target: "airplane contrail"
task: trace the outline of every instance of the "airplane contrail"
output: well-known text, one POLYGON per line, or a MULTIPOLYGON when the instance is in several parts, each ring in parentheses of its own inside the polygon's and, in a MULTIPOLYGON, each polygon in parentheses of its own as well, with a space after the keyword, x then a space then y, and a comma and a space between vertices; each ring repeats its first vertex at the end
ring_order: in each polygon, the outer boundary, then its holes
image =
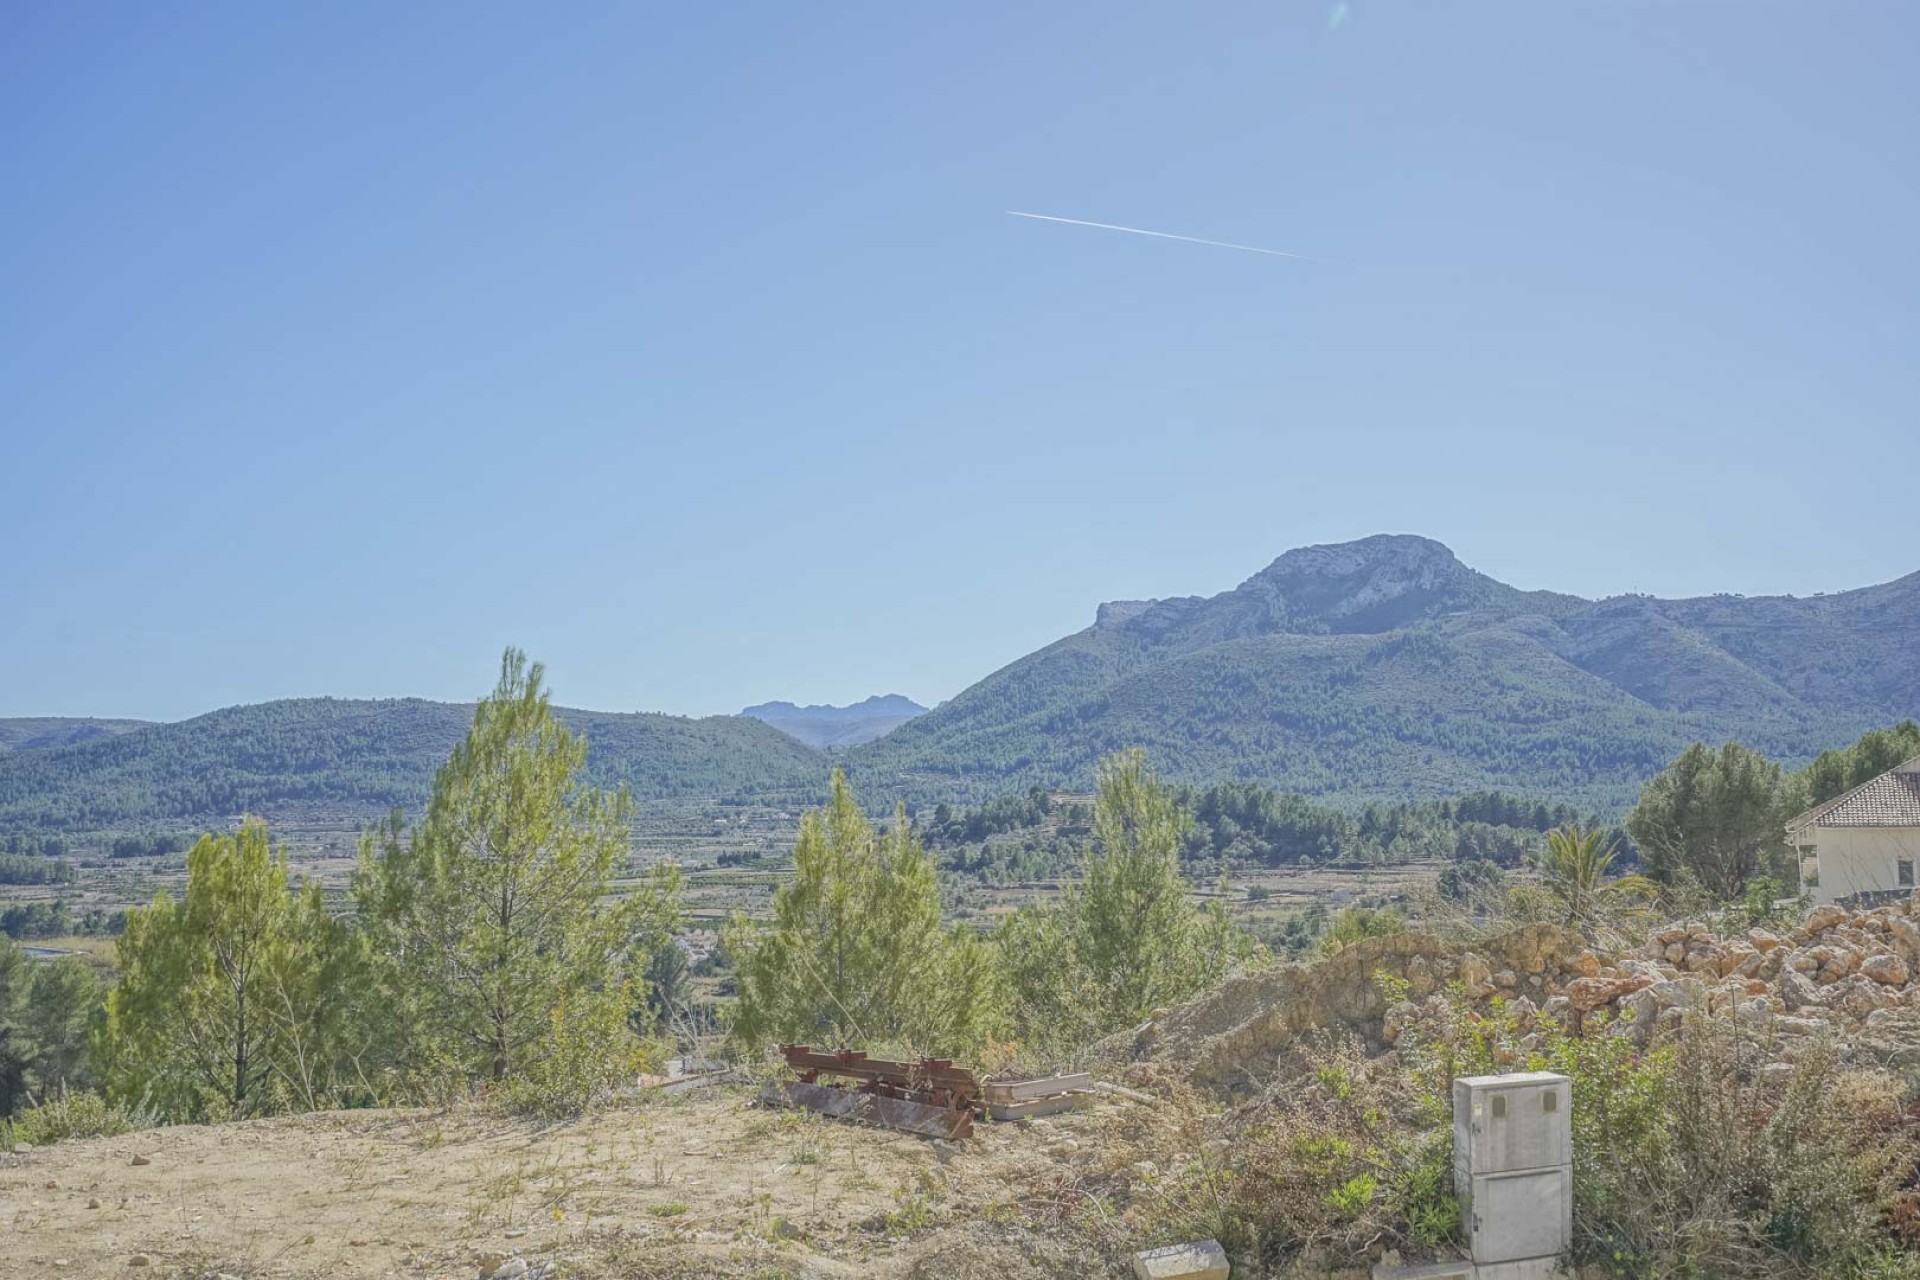
POLYGON ((1317 261, 1307 255, 1283 250, 1224 242, 1190 236, 1085 220, 1009 210, 1007 215, 1043 221, 1105 229, 1214 247, 1219 247, 1304 261, 1317 261))

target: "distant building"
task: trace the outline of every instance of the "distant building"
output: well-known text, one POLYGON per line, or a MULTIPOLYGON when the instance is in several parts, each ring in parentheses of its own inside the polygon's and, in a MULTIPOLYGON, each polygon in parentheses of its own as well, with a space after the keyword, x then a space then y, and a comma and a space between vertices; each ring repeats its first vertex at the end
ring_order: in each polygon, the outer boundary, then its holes
POLYGON ((1920 755, 1895 768, 1794 818, 1787 826, 1788 843, 1798 852, 1804 870, 1809 858, 1817 862, 1817 883, 1811 888, 1816 901, 1822 903, 1909 895, 1916 888, 1916 864, 1920 862, 1920 755))

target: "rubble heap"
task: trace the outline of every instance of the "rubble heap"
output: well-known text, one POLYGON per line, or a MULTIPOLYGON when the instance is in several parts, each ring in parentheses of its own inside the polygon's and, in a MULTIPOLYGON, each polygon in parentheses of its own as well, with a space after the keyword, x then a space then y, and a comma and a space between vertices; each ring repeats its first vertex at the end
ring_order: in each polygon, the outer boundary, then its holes
POLYGON ((1704 922, 1676 923, 1654 931, 1640 954, 1612 960, 1587 951, 1575 959, 1580 972, 1568 979, 1548 982, 1549 996, 1537 1012, 1583 1022, 1600 1010, 1610 1015, 1609 1028, 1644 1042, 1679 1023, 1690 1009, 1728 1017, 1754 1031, 1780 1039, 1785 1056, 1792 1057, 1793 1041, 1834 1033, 1849 1052, 1903 1065, 1920 1061, 1920 921, 1920 898, 1859 912, 1835 905, 1817 906, 1799 926, 1779 932, 1756 928, 1734 937, 1719 936, 1704 922))
POLYGON ((1389 1050, 1419 1017, 1422 1005, 1456 988, 1488 1008, 1496 1001, 1527 1030, 1543 1018, 1578 1028, 1632 1036, 1642 1044, 1678 1026, 1690 1010, 1724 1018, 1774 1042, 1774 1056, 1788 1060, 1815 1038, 1834 1035, 1845 1052, 1890 1065, 1920 1064, 1920 895, 1912 900, 1871 910, 1818 906, 1797 927, 1775 931, 1756 928, 1725 937, 1706 922, 1679 922, 1660 928, 1634 953, 1608 953, 1572 930, 1539 924, 1463 946, 1414 932, 1362 941, 1324 960, 1238 977, 1193 1003, 1168 1010, 1102 1046, 1111 1058, 1177 1062, 1200 1084, 1233 1092, 1270 1073, 1313 1029, 1344 1029, 1358 1034, 1377 1050, 1389 1050))

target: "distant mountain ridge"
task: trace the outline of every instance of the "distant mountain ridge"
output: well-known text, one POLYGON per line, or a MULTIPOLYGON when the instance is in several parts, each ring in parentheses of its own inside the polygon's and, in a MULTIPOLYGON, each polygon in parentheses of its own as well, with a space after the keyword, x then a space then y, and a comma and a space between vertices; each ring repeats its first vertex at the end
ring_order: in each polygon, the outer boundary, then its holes
POLYGON ((108 719, 85 717, 19 717, 0 719, 0 752, 38 750, 69 745, 106 738, 149 727, 152 722, 126 719, 108 719))
POLYGON ((740 714, 766 723, 816 748, 849 747, 874 740, 929 710, 901 694, 875 695, 848 706, 816 705, 800 706, 780 700, 744 708, 740 714))
MULTIPOLYGON (((1233 589, 1213 596, 1102 603, 1091 625, 998 670, 929 712, 897 694, 838 708, 765 703, 730 718, 559 711, 588 737, 591 780, 630 786, 638 797, 762 798, 787 806, 817 799, 833 764, 849 767, 866 801, 975 801, 1038 785, 1085 788, 1101 755, 1139 744, 1172 779, 1200 784, 1236 779, 1345 800, 1442 797, 1489 789, 1616 813, 1632 802, 1639 785, 1692 741, 1740 740, 1787 762, 1802 762, 1873 727, 1920 715, 1920 576, 1814 598, 1715 596, 1675 600, 1630 595, 1602 600, 1514 588, 1466 566, 1438 541, 1386 535, 1289 551, 1233 589)), ((468 727, 471 704, 310 698, 227 709, 175 724, 99 721, 0 721, 0 830, 190 829, 243 812, 365 819, 424 801, 433 771, 468 727)))
POLYGON ((1737 739, 1794 761, 1920 710, 1920 573, 1878 586, 1811 598, 1719 596, 1674 601, 1633 595, 1594 602, 1563 593, 1519 590, 1463 565, 1444 544, 1410 535, 1383 535, 1289 551, 1233 589, 1215 596, 1103 603, 1091 625, 997 671, 921 718, 847 757, 871 790, 910 796, 987 796, 1030 784, 1084 786, 1099 755, 1129 744, 1142 744, 1171 776, 1196 782, 1238 777, 1311 793, 1383 798, 1449 795, 1488 787, 1616 809, 1631 801, 1639 783, 1694 739, 1737 739))
MULTIPOLYGON (((245 813, 276 819, 319 814, 358 822, 376 819, 395 807, 418 808, 428 796, 433 775, 473 720, 473 706, 413 699, 369 700, 306 698, 227 708, 188 720, 68 746, 0 754, 0 829, 103 830, 131 827, 195 829, 245 813)), ((628 785, 638 799, 742 795, 812 797, 820 791, 829 766, 818 752, 761 722, 743 717, 684 718, 650 713, 611 713, 555 708, 557 717, 588 740, 587 777, 598 785, 628 785)))

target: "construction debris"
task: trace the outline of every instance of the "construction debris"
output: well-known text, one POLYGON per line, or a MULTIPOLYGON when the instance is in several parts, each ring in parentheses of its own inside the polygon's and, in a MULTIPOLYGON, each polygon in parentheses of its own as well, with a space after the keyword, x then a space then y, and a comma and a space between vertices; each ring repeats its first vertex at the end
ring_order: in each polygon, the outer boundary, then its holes
POLYGON ((915 1063, 871 1058, 858 1050, 816 1051, 805 1045, 785 1045, 781 1053, 800 1079, 789 1082, 771 1082, 764 1096, 835 1116, 864 1120, 933 1137, 955 1139, 971 1136, 974 1108, 981 1096, 981 1081, 971 1070, 955 1067, 950 1059, 924 1058, 915 1063), (858 1083, 852 1086, 818 1083, 822 1075, 843 1077, 858 1083))
POLYGON ((987 1116, 996 1121, 1009 1121, 1055 1114, 1083 1106, 1094 1100, 1095 1082, 1090 1074, 1083 1072, 1020 1080, 991 1080, 985 1085, 984 1097, 987 1116))
POLYGON ((1102 1084, 1085 1072, 983 1081, 977 1074, 946 1059, 926 1058, 911 1062, 872 1058, 857 1050, 822 1051, 803 1045, 785 1045, 781 1053, 799 1079, 769 1082, 762 1091, 763 1103, 798 1106, 832 1116, 869 1122, 941 1139, 970 1137, 976 1114, 997 1121, 1011 1121, 1056 1114, 1092 1104, 1108 1089, 1135 1101, 1151 1101, 1144 1095, 1102 1084), (839 1077, 851 1083, 838 1083, 821 1077, 839 1077))

